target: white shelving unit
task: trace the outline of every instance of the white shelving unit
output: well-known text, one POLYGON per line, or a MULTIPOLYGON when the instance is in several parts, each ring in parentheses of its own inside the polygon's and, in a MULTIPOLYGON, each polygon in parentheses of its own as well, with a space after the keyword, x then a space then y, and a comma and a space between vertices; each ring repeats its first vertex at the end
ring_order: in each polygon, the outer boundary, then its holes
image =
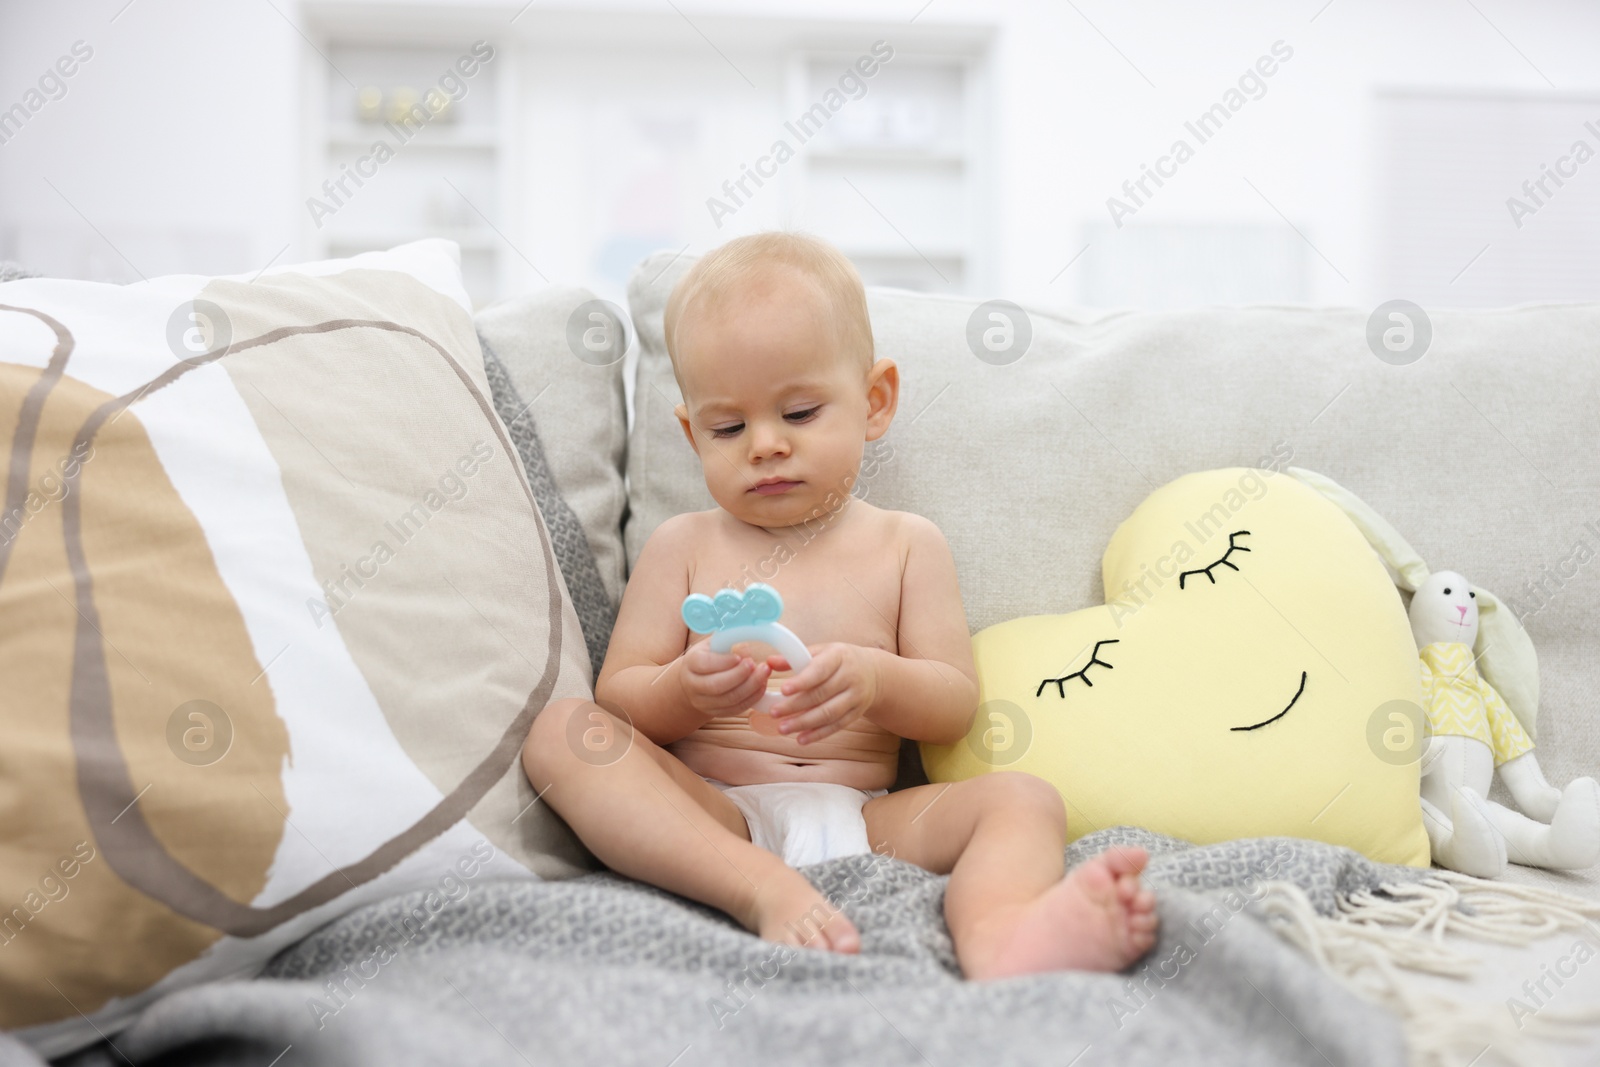
POLYGON ((712 247, 738 231, 775 226, 802 227, 830 238, 853 257, 868 282, 934 291, 984 291, 992 282, 995 203, 990 194, 989 24, 874 26, 852 20, 736 14, 692 16, 735 68, 729 69, 669 5, 653 11, 586 11, 502 0, 465 6, 440 0, 301 0, 305 108, 303 200, 365 153, 382 125, 360 121, 356 97, 361 86, 426 88, 479 38, 495 46, 495 58, 472 82, 454 123, 428 125, 320 226, 303 211, 307 249, 337 256, 434 235, 460 242, 469 292, 479 305, 556 280, 582 283, 615 299, 637 258, 658 248, 712 247), (877 39, 893 42, 894 56, 866 80, 866 93, 833 109, 819 136, 790 139, 798 151, 726 230, 707 214, 707 198, 784 132, 783 124, 818 104, 877 39))
MULTIPOLYGON (((976 60, 954 55, 918 55, 899 51, 866 80, 866 93, 850 97, 799 147, 788 215, 795 225, 814 230, 847 252, 867 283, 930 291, 959 292, 981 288, 987 272, 990 206, 979 200, 985 181, 983 80, 976 60)), ((823 100, 857 56, 844 53, 804 51, 790 55, 785 112, 792 122, 823 100)))
POLYGON ((516 255, 502 234, 513 232, 517 200, 512 194, 517 50, 510 41, 488 41, 495 53, 469 77, 462 76, 456 62, 472 55, 473 38, 442 46, 437 32, 406 41, 389 35, 375 41, 347 31, 320 44, 329 61, 308 63, 306 70, 306 191, 322 205, 307 204, 304 217, 309 246, 320 256, 341 257, 433 236, 458 242, 467 291, 478 307, 511 290, 516 272, 507 259, 516 255), (422 104, 430 90, 449 96, 448 74, 465 87, 443 112, 408 127, 398 121, 396 101, 408 93, 422 104), (382 94, 376 115, 361 108, 362 89, 382 94), (359 184, 347 175, 358 165, 368 173, 359 184), (330 193, 323 185, 345 179, 330 193))

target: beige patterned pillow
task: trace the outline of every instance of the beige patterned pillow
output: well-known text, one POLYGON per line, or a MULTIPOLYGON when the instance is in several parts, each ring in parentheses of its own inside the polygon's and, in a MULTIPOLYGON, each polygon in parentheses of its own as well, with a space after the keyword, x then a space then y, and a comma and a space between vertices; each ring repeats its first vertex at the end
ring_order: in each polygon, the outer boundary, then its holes
POLYGON ((171 277, 127 287, 35 279, 0 285, 0 438, 9 448, 0 532, 0 666, 5 686, 0 782, 0 1023, 51 1056, 91 1041, 164 992, 221 975, 248 972, 308 930, 361 903, 400 891, 487 876, 560 877, 583 869, 587 854, 530 791, 516 758, 533 716, 548 700, 590 692, 588 657, 540 515, 491 402, 453 244, 432 240, 350 260, 279 270, 254 280, 171 277))

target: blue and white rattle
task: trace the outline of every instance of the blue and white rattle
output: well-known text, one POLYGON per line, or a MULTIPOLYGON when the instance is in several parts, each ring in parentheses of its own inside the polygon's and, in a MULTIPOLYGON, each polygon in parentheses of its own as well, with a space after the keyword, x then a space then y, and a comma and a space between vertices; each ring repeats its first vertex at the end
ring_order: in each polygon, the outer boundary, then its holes
MULTIPOLYGON (((794 671, 799 671, 810 662, 811 657, 804 643, 790 630, 778 622, 783 610, 782 598, 774 588, 763 583, 751 583, 743 593, 727 587, 711 597, 697 593, 686 596, 681 609, 682 618, 692 632, 712 635, 709 648, 718 653, 729 653, 735 643, 743 641, 760 641, 776 649, 788 662, 794 671)), ((760 723, 752 715, 752 726, 762 733, 778 733, 769 713, 772 706, 782 699, 781 691, 771 689, 751 709, 761 713, 765 721, 760 723)))

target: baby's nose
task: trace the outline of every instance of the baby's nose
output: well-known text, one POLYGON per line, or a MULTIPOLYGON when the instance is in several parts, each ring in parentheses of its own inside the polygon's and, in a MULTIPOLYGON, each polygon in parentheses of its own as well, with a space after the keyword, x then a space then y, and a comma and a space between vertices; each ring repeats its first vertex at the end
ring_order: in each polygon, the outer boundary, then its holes
POLYGON ((786 436, 780 432, 764 428, 760 428, 753 431, 751 435, 752 451, 755 457, 760 458, 778 454, 786 454, 789 450, 786 436))

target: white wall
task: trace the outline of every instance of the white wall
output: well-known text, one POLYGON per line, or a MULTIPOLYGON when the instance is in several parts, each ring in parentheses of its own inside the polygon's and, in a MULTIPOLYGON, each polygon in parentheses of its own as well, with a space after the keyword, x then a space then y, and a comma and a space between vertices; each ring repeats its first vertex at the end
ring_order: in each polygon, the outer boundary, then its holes
MULTIPOLYGON (((861 0, 678 2, 688 21, 655 6, 617 3, 535 4, 508 26, 521 1, 478 6, 438 25, 442 35, 493 24, 518 37, 526 111, 521 177, 529 193, 507 234, 552 280, 592 282, 616 295, 585 235, 598 199, 629 195, 606 185, 605 139, 628 140, 635 132, 584 126, 597 94, 639 92, 714 103, 715 153, 737 164, 779 116, 783 46, 809 43, 796 18, 816 20, 819 39, 918 39, 948 25, 994 27, 987 67, 993 92, 993 261, 986 288, 1014 299, 1070 304, 1083 298, 1087 265, 1116 266, 1129 231, 1110 228, 1106 203, 1279 39, 1295 51, 1266 85, 1128 224, 1248 225, 1283 234, 1296 227, 1317 251, 1306 256, 1305 299, 1368 305, 1397 294, 1381 263, 1374 90, 1390 85, 1600 97, 1600 6, 1575 0, 1380 3, 1375 0, 1210 3, 1025 0, 861 0), (715 44, 756 84, 754 90, 730 69, 715 44), (1087 241, 1092 251, 1063 272, 1087 241)), ((124 0, 62 5, 5 0, 0 6, 0 108, 9 107, 78 38, 94 47, 94 58, 0 152, 0 248, 51 271, 134 277, 108 241, 147 275, 178 270, 253 271, 287 243, 284 262, 300 254, 303 200, 297 64, 322 61, 268 3, 138 0, 117 16, 124 0)), ((641 188, 639 210, 660 214, 664 237, 701 249, 720 235, 702 222, 703 202, 726 174, 698 164, 672 173, 673 192, 641 188)), ((374 10, 393 23, 397 5, 356 2, 304 11, 287 0, 274 0, 278 10, 309 30, 374 10)), ((1599 163, 1574 180, 1572 201, 1597 194, 1599 163)), ((736 221, 767 226, 778 217, 761 203, 736 221)), ((654 152, 642 140, 616 149, 623 156, 654 152)), ((1496 238, 1513 253, 1523 236, 1508 229, 1496 238)), ((1484 208, 1485 227, 1505 213, 1498 201, 1484 208)))
POLYGON ((299 37, 266 3, 209 3, 204 0, 138 0, 119 14, 127 0, 64 4, 6 0, 0 4, 0 109, 12 107, 80 39, 94 54, 67 82, 66 95, 43 106, 15 137, 0 146, 0 254, 26 259, 38 271, 123 281, 181 271, 238 272, 258 270, 297 233, 295 190, 298 148, 295 129, 299 37))

